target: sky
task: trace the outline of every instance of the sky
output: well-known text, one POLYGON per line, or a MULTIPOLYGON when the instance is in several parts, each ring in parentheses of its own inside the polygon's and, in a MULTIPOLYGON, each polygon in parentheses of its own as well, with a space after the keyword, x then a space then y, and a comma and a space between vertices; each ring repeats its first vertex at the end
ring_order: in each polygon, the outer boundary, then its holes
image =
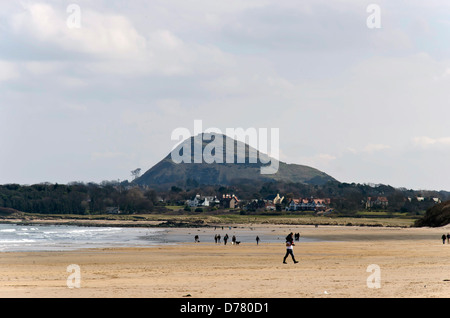
POLYGON ((176 143, 170 136, 179 127, 194 131, 194 120, 201 120, 204 128, 279 128, 279 157, 281 161, 312 166, 345 183, 379 183, 411 189, 450 190, 450 7, 448 0, 410 1, 316 0, 256 0, 198 1, 180 0, 14 1, 0 0, 0 184, 12 183, 27 184, 41 183, 95 182, 132 179, 131 171, 139 167, 144 172, 165 157, 176 143))

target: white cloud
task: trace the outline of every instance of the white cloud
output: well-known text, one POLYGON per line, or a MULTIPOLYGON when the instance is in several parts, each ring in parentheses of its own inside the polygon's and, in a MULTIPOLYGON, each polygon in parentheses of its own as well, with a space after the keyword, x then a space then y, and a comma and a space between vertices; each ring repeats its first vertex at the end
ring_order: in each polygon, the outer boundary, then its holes
POLYGON ((382 144, 369 144, 364 147, 363 151, 368 153, 372 153, 384 150, 392 148, 388 145, 382 144))
POLYGON ((329 154, 320 154, 315 157, 320 161, 327 163, 328 163, 336 159, 337 157, 333 155, 329 154))
POLYGON ((347 147, 345 148, 345 152, 353 154, 373 154, 384 150, 391 149, 392 147, 388 145, 379 143, 377 144, 369 143, 363 147, 358 149, 354 147, 347 147))
POLYGON ((54 45, 67 51, 99 55, 103 57, 127 56, 132 57, 140 53, 145 47, 145 39, 136 30, 128 19, 120 15, 99 13, 88 9, 87 6, 81 8, 81 28, 69 28, 67 24, 68 15, 65 11, 57 10, 51 5, 44 3, 24 3, 22 12, 13 15, 11 19, 11 25, 16 34, 41 42, 48 45, 54 45))
POLYGON ((5 81, 13 80, 18 78, 20 73, 19 72, 15 64, 15 63, 10 62, 6 61, 1 61, 0 59, 0 82, 5 81))
POLYGON ((439 81, 440 80, 446 80, 450 79, 450 67, 448 67, 439 75, 435 76, 435 79, 439 81))
MULTIPOLYGON (((294 0, 262 0, 215 2, 201 0, 194 3, 179 0, 165 1, 135 1, 124 4, 117 0, 80 1, 81 28, 68 28, 66 6, 55 0, 41 1, 28 0, 21 3, 5 1, 0 4, 0 83, 0 96, 2 111, 0 128, 6 136, 19 126, 21 135, 0 141, 4 150, 24 156, 36 141, 48 141, 50 134, 58 146, 41 147, 34 152, 37 161, 45 165, 47 156, 57 157, 63 151, 72 170, 68 178, 75 180, 84 173, 82 164, 70 155, 74 150, 92 166, 87 169, 98 174, 92 179, 109 179, 129 177, 129 172, 139 162, 143 169, 160 160, 171 148, 170 134, 177 126, 192 129, 194 119, 202 119, 206 127, 280 128, 281 156, 291 163, 318 165, 342 180, 372 182, 371 175, 377 182, 396 176, 398 186, 409 175, 394 175, 394 166, 409 171, 426 166, 430 159, 421 148, 444 149, 449 144, 446 118, 450 117, 448 81, 450 74, 448 31, 445 23, 450 7, 441 1, 397 3, 383 0, 378 3, 382 10, 382 30, 367 29, 367 3, 344 0, 337 1, 311 0, 300 4, 294 0), (118 164, 100 168, 101 160, 88 160, 104 157, 118 164), (401 151, 414 153, 407 160, 401 151), (125 157, 121 153, 133 153, 135 158, 125 157), (78 146, 64 145, 68 140, 78 146), (125 175, 121 176, 117 168, 123 169, 125 175)), ((0 182, 14 181, 17 162, 3 158, 0 182)), ((35 169, 30 166, 25 178, 50 179, 42 173, 53 169, 35 169)), ((55 179, 68 171, 55 172, 55 179)), ((450 175, 441 179, 450 180, 450 175)))
POLYGON ((334 162, 338 157, 334 155, 325 153, 320 153, 315 155, 309 156, 303 156, 292 162, 287 162, 290 163, 294 163, 298 164, 307 165, 323 171, 327 172, 334 162), (300 159, 300 162, 296 161, 300 159))
POLYGON ((426 147, 433 146, 443 146, 447 147, 450 146, 450 137, 431 138, 431 137, 422 136, 420 137, 416 137, 412 138, 414 145, 426 148, 426 147))

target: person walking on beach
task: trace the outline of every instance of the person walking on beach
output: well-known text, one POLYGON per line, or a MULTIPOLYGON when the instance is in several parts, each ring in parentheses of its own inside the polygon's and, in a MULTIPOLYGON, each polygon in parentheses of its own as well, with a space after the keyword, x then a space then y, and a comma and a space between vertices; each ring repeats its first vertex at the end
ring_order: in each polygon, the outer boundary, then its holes
POLYGON ((447 244, 450 244, 450 233, 447 233, 447 244))
POLYGON ((224 245, 228 244, 227 243, 228 238, 228 234, 227 233, 224 237, 224 245))
POLYGON ((235 235, 233 235, 232 240, 232 245, 235 245, 236 243, 236 239, 235 235))
POLYGON ((290 233, 286 238, 286 253, 283 259, 283 264, 287 264, 286 261, 287 258, 290 254, 292 258, 294 262, 294 264, 299 262, 297 260, 296 262, 293 252, 293 246, 295 246, 294 242, 293 237, 292 238, 293 233, 290 233))
POLYGON ((256 241, 258 246, 259 244, 260 238, 258 237, 260 236, 256 236, 256 241))
POLYGON ((442 238, 443 242, 444 245, 446 240, 446 236, 444 233, 441 238, 442 238))

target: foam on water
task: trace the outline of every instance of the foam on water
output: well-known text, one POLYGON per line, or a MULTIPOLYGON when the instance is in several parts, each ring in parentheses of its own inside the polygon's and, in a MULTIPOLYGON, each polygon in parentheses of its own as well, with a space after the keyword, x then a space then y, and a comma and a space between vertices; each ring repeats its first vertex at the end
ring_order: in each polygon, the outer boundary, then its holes
POLYGON ((0 224, 0 251, 47 251, 70 250, 85 248, 119 247, 136 246, 150 246, 160 243, 161 229, 135 228, 103 227, 85 227, 58 225, 46 225, 29 227, 13 224, 0 224))

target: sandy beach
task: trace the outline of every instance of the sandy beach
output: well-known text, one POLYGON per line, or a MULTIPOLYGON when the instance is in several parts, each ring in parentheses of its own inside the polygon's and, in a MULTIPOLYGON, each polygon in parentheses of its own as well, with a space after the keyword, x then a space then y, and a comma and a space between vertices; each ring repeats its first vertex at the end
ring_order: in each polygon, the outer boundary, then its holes
MULTIPOLYGON (((326 226, 260 225, 257 230, 278 234, 283 237, 290 232, 300 232, 303 237, 321 240, 297 244, 294 248, 294 253, 299 263, 294 265, 290 258, 285 265, 281 262, 286 249, 283 243, 243 243, 236 245, 207 242, 125 248, 89 249, 59 252, 0 252, 0 297, 36 297, 51 298, 68 297, 91 298, 135 297, 156 298, 215 298, 230 297, 237 298, 324 297, 357 298, 450 297, 450 244, 442 244, 441 235, 450 232, 450 228, 395 228, 340 226, 326 226), (80 287, 68 288, 68 269, 70 264, 78 264, 80 271, 80 287), (373 264, 379 267, 379 288, 370 288, 374 272, 366 270, 373 264)), ((170 229, 176 231, 200 232, 206 235, 214 235, 214 228, 200 229, 170 229)))

